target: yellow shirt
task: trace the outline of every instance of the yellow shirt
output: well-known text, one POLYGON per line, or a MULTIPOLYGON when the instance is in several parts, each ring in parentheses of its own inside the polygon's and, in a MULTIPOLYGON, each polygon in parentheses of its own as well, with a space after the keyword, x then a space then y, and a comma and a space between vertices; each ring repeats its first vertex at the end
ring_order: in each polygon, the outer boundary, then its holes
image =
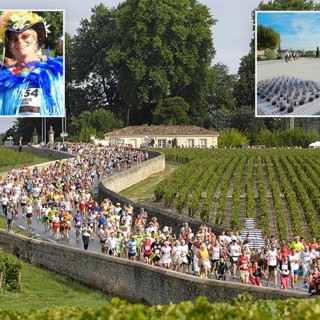
POLYGON ((297 250, 298 251, 303 251, 304 249, 304 245, 300 242, 298 242, 298 243, 294 241, 290 244, 290 248, 293 249, 297 250))

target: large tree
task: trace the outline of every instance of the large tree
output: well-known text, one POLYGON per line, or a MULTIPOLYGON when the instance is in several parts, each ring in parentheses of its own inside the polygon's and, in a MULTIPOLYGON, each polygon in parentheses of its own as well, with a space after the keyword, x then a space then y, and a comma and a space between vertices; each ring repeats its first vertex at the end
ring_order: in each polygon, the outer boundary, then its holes
POLYGON ((123 115, 122 105, 117 87, 117 83, 114 74, 114 70, 110 67, 106 61, 111 46, 119 40, 115 24, 117 9, 110 10, 101 4, 92 9, 93 14, 90 20, 85 19, 80 22, 80 26, 77 30, 77 34, 69 43, 67 48, 68 62, 67 70, 73 77, 66 82, 70 92, 70 103, 75 104, 69 107, 70 114, 79 114, 83 111, 88 110, 92 111, 101 108, 106 108, 115 113, 118 117, 123 115))
POLYGON ((195 117, 202 114, 207 105, 206 97, 209 84, 210 65, 215 52, 213 45, 211 28, 216 22, 211 16, 208 8, 194 0, 126 0, 116 8, 108 9, 102 4, 93 9, 93 14, 90 20, 83 20, 77 34, 74 39, 74 72, 79 85, 85 83, 85 88, 94 84, 95 90, 100 90, 99 101, 95 101, 94 106, 98 104, 104 105, 114 111, 122 106, 126 107, 126 124, 132 123, 131 119, 137 122, 151 122, 153 109, 165 99, 169 97, 180 96, 190 104, 190 114, 195 117), (140 112, 130 112, 142 110, 143 120, 140 112), (117 109, 114 106, 115 101, 111 99, 116 99, 117 109))

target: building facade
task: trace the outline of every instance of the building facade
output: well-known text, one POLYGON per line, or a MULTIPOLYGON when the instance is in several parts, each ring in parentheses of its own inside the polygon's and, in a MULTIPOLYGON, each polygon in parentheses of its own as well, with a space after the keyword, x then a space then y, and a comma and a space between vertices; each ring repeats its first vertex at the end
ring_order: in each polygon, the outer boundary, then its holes
POLYGON ((218 141, 219 133, 196 126, 192 125, 176 125, 170 126, 160 125, 156 126, 152 125, 150 126, 131 126, 106 133, 105 138, 110 144, 121 145, 129 145, 133 147, 139 147, 151 145, 158 148, 181 147, 218 148, 218 141))

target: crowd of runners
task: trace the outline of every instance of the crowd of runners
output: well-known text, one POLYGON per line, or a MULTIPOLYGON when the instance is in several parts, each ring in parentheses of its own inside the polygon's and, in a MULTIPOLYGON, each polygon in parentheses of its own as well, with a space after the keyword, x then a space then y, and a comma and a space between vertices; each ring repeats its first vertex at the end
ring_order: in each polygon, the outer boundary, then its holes
POLYGON ((267 286, 272 284, 276 288, 287 290, 290 286, 295 291, 298 277, 302 277, 304 287, 311 293, 320 291, 320 249, 315 238, 308 244, 297 236, 290 243, 281 243, 274 237, 265 240, 265 245, 258 250, 252 250, 249 240, 243 239, 237 232, 223 231, 219 234, 214 234, 210 227, 203 224, 199 230, 192 230, 186 221, 175 235, 171 226, 161 226, 157 218, 147 213, 143 208, 134 214, 134 208, 129 204, 114 203, 108 198, 99 203, 92 196, 93 185, 96 181, 117 171, 121 171, 130 168, 132 164, 148 160, 148 154, 144 151, 138 151, 128 147, 102 147, 85 144, 54 144, 50 148, 75 154, 74 158, 67 160, 60 160, 42 169, 35 167, 32 170, 25 166, 18 170, 12 170, 1 178, 0 190, 2 211, 7 220, 8 232, 12 231, 12 224, 18 215, 25 217, 29 229, 32 230, 32 219, 42 220, 43 227, 57 242, 70 241, 70 234, 75 233, 76 241, 83 241, 84 249, 88 249, 92 240, 100 243, 102 254, 128 259, 202 277, 224 280, 228 277, 238 279, 243 283, 261 286, 261 279, 265 277, 267 286), (278 277, 281 281, 278 287, 278 277))

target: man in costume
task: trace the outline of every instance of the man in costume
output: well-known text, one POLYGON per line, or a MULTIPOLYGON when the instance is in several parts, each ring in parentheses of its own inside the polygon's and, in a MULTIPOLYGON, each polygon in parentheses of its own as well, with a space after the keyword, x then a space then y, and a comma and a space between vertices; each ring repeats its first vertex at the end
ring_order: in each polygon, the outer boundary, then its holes
POLYGON ((48 31, 45 20, 35 13, 26 11, 4 11, 0 17, 0 41, 4 46, 4 56, 6 60, 6 66, 2 66, 0 73, 0 115, 9 116, 27 116, 31 117, 46 116, 64 116, 64 105, 63 62, 62 58, 50 58, 48 53, 46 59, 42 59, 42 55, 38 53, 40 49, 44 44, 48 31))

